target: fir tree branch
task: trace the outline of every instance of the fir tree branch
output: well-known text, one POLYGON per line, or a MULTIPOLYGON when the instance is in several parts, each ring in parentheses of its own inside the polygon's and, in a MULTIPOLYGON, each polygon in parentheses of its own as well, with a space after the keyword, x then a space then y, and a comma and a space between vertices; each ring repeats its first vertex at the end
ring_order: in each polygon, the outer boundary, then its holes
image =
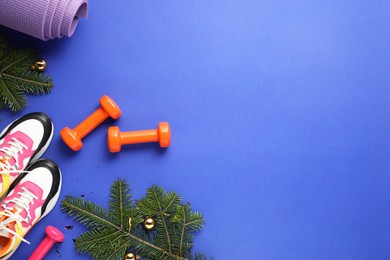
POLYGON ((123 218, 124 214, 124 208, 125 206, 130 207, 131 201, 129 195, 126 199, 126 194, 129 194, 130 192, 129 188, 125 186, 125 184, 121 181, 117 181, 113 186, 111 190, 110 197, 109 210, 112 214, 114 216, 119 218, 114 220, 118 223, 119 223, 121 229, 123 229, 124 222, 123 218), (117 197, 115 192, 113 191, 117 190, 119 196, 117 197))
MULTIPOLYGON (((10 78, 16 80, 18 80, 27 84, 36 85, 40 86, 45 87, 43 92, 41 93, 46 93, 50 92, 52 84, 49 80, 48 78, 40 78, 42 77, 37 78, 29 79, 21 76, 13 75, 6 73, 2 73, 2 76, 6 78, 10 78)), ((26 75, 25 73, 24 77, 26 75)), ((30 92, 32 92, 31 90, 30 92)))
POLYGON ((138 201, 137 205, 140 209, 144 215, 149 216, 157 215, 156 237, 155 238, 157 243, 162 247, 166 249, 170 253, 175 254, 178 252, 173 252, 172 247, 172 241, 171 236, 174 229, 171 224, 168 223, 170 216, 174 214, 177 205, 181 202, 181 198, 175 192, 170 192, 164 193, 163 189, 157 186, 153 186, 148 190, 145 198, 138 201))
MULTIPOLYGON (((85 239, 77 241, 77 244, 80 246, 92 244, 98 243, 100 241, 107 240, 107 239, 112 237, 113 236, 117 236, 115 235, 120 234, 121 231, 117 231, 113 233, 108 234, 110 235, 105 235, 100 237, 96 237, 92 239, 85 241, 85 239)), ((92 237, 92 235, 96 236, 96 234, 91 234, 92 237)))
MULTIPOLYGON (((90 212, 83 207, 80 207, 76 205, 72 204, 72 202, 76 202, 75 197, 67 196, 65 200, 62 203, 62 210, 66 212, 70 215, 75 217, 84 224, 91 222, 101 222, 100 225, 107 226, 111 227, 122 233, 128 237, 146 246, 156 250, 171 257, 176 258, 176 256, 170 253, 165 250, 137 237, 123 229, 110 222, 102 217, 96 215, 90 212)), ((184 260, 186 258, 179 258, 184 260)))
POLYGON ((67 210, 67 211, 70 216, 74 216, 78 220, 83 222, 80 222, 88 227, 101 226, 101 225, 111 227, 117 229, 116 225, 108 221, 104 217, 104 209, 86 201, 75 197, 67 196, 62 203, 62 207, 67 210), (94 206, 100 209, 91 211, 91 208, 94 206), (96 214, 98 210, 101 214, 96 214), (88 205, 92 205, 89 208, 88 205))
POLYGON ((31 79, 27 79, 21 76, 16 75, 12 75, 8 73, 2 73, 2 76, 5 77, 9 77, 16 80, 20 80, 20 81, 32 84, 34 84, 42 86, 48 87, 48 88, 52 86, 52 84, 49 80, 48 78, 39 77, 44 80, 44 81, 36 79, 36 78, 31 79))
POLYGON ((24 60, 30 57, 31 55, 31 51, 30 53, 26 52, 25 54, 21 55, 21 57, 20 57, 7 65, 8 66, 3 67, 3 68, 0 73, 1 74, 3 74, 7 69, 11 68, 24 60))
MULTIPOLYGON (((186 208, 182 207, 183 215, 185 215, 184 219, 183 220, 180 240, 179 247, 179 254, 182 255, 183 253, 183 247, 184 239, 186 224, 185 224, 187 220, 185 213, 185 209, 186 208)), ((180 209, 179 210, 180 212, 180 209)))
POLYGON ((147 190, 147 195, 134 204, 131 197, 130 189, 124 180, 118 180, 112 184, 108 211, 97 205, 79 198, 68 196, 62 201, 62 210, 79 222, 87 226, 90 230, 80 235, 75 241, 76 249, 80 252, 86 252, 95 259, 112 260, 122 258, 127 250, 130 249, 140 255, 144 260, 179 260, 204 259, 191 254, 193 232, 201 229, 204 222, 202 216, 196 212, 192 214, 190 204, 182 205, 180 196, 173 192, 165 193, 162 188, 154 186, 147 190), (154 230, 145 230, 141 221, 142 216, 154 216, 157 225, 154 230), (149 215, 154 212, 158 215, 149 215))
MULTIPOLYGON (((4 55, 4 57, 1 61, 0 59, 0 65, 8 58, 10 54, 4 55)), ((0 49, 1 52, 5 52, 4 48, 3 50, 0 49)))
MULTIPOLYGON (((170 254, 172 252, 172 248, 170 239, 170 235, 168 230, 166 220, 164 215, 165 213, 161 206, 161 204, 157 196, 155 189, 152 189, 152 192, 157 202, 162 220, 163 226, 164 226, 164 230, 166 235, 167 242, 169 246, 169 248, 168 250, 170 254)), ((169 204, 170 206, 172 202, 170 202, 169 204)))
POLYGON ((123 213, 124 215, 123 208, 123 199, 122 188, 121 190, 122 186, 122 183, 119 182, 119 184, 121 191, 119 194, 120 194, 119 202, 120 206, 120 226, 122 230, 123 228, 123 213))
POLYGON ((22 91, 16 90, 12 90, 12 85, 8 85, 6 80, 0 80, 1 85, 0 88, 0 95, 2 100, 4 104, 8 106, 11 110, 16 111, 20 110, 26 105, 27 101, 23 96, 23 95, 22 91))
POLYGON ((6 60, 9 55, 9 48, 8 43, 4 36, 3 37, 0 33, 0 65, 6 60))
POLYGON ((182 255, 188 249, 188 245, 192 245, 192 238, 190 233, 201 229, 204 223, 202 216, 196 212, 192 214, 190 204, 185 204, 187 205, 182 205, 178 206, 177 212, 178 212, 173 221, 177 222, 179 227, 181 230, 179 246, 179 254, 182 255), (183 242, 188 241, 185 243, 183 242))
POLYGON ((35 94, 46 94, 50 92, 53 85, 51 78, 42 73, 36 71, 32 71, 31 67, 37 59, 37 56, 33 50, 29 48, 16 49, 8 44, 4 36, 0 34, 0 94, 1 98, 0 103, 0 108, 4 106, 15 112, 23 109, 28 104, 27 100, 26 93, 35 94))
POLYGON ((110 259, 116 256, 122 247, 123 248, 125 249, 122 251, 125 251, 127 246, 129 246, 125 243, 123 243, 120 247, 113 251, 108 257, 108 259, 110 259))

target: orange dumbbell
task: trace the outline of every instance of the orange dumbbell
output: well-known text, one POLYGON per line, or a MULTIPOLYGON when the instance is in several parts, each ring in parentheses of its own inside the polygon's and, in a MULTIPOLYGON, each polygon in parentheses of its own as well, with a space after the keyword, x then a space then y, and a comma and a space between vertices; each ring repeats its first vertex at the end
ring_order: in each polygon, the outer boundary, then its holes
POLYGON ((61 130, 60 134, 65 143, 69 146, 72 150, 77 151, 81 149, 83 145, 81 139, 83 138, 109 117, 116 119, 120 117, 121 111, 117 104, 108 96, 103 96, 100 100, 101 107, 99 108, 73 129, 66 127, 61 130))
POLYGON ((171 138, 170 128, 168 122, 160 122, 157 129, 137 131, 127 132, 120 132, 120 128, 115 126, 108 129, 108 142, 109 150, 114 153, 120 151, 123 144, 132 144, 154 142, 159 142, 161 147, 168 147, 170 144, 170 136, 171 138))

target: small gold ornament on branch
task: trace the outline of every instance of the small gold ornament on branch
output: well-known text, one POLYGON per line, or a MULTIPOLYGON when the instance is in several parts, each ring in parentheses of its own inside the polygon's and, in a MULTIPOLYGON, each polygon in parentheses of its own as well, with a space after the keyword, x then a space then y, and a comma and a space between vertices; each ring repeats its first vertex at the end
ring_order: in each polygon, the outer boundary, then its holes
POLYGON ((154 228, 155 224, 155 222, 153 218, 149 217, 147 217, 146 219, 145 217, 144 223, 144 227, 148 230, 150 230, 154 228))
POLYGON ((43 59, 38 59, 34 64, 32 67, 32 70, 39 71, 37 72, 42 72, 46 70, 47 66, 47 62, 43 59))
POLYGON ((129 252, 125 255, 124 260, 140 260, 140 256, 135 254, 136 253, 130 252, 129 252))

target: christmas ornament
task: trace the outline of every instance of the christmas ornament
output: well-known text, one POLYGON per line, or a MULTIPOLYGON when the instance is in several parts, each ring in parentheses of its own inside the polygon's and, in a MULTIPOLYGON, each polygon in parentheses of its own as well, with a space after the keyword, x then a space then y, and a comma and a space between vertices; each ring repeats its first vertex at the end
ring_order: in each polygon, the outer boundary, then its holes
POLYGON ((150 230, 154 228, 155 224, 155 222, 153 218, 149 217, 148 217, 144 220, 144 224, 143 222, 145 228, 148 230, 150 230))
POLYGON ((136 254, 135 254, 131 252, 130 252, 125 255, 124 260, 136 260, 137 259, 136 254))
POLYGON ((46 70, 47 66, 47 62, 43 59, 38 59, 34 64, 32 67, 32 70, 39 71, 37 72, 42 72, 46 70))

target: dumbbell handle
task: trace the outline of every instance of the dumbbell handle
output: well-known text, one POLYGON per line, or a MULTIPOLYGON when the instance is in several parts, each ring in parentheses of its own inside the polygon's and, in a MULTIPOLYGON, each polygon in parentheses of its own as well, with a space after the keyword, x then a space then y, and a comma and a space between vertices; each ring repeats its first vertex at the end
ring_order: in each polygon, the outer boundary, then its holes
POLYGON ((35 250, 32 255, 27 259, 30 260, 42 260, 46 255, 51 248, 55 243, 55 241, 47 237, 46 236, 35 250))
POLYGON ((109 117, 109 115, 104 109, 100 108, 99 108, 91 114, 82 122, 73 129, 74 133, 75 131, 81 139, 85 137, 87 135, 109 117))
POLYGON ((122 145, 123 144, 133 144, 142 143, 153 142, 157 142, 159 141, 158 137, 158 133, 157 129, 154 129, 150 130, 135 131, 129 132, 121 132, 122 145))

